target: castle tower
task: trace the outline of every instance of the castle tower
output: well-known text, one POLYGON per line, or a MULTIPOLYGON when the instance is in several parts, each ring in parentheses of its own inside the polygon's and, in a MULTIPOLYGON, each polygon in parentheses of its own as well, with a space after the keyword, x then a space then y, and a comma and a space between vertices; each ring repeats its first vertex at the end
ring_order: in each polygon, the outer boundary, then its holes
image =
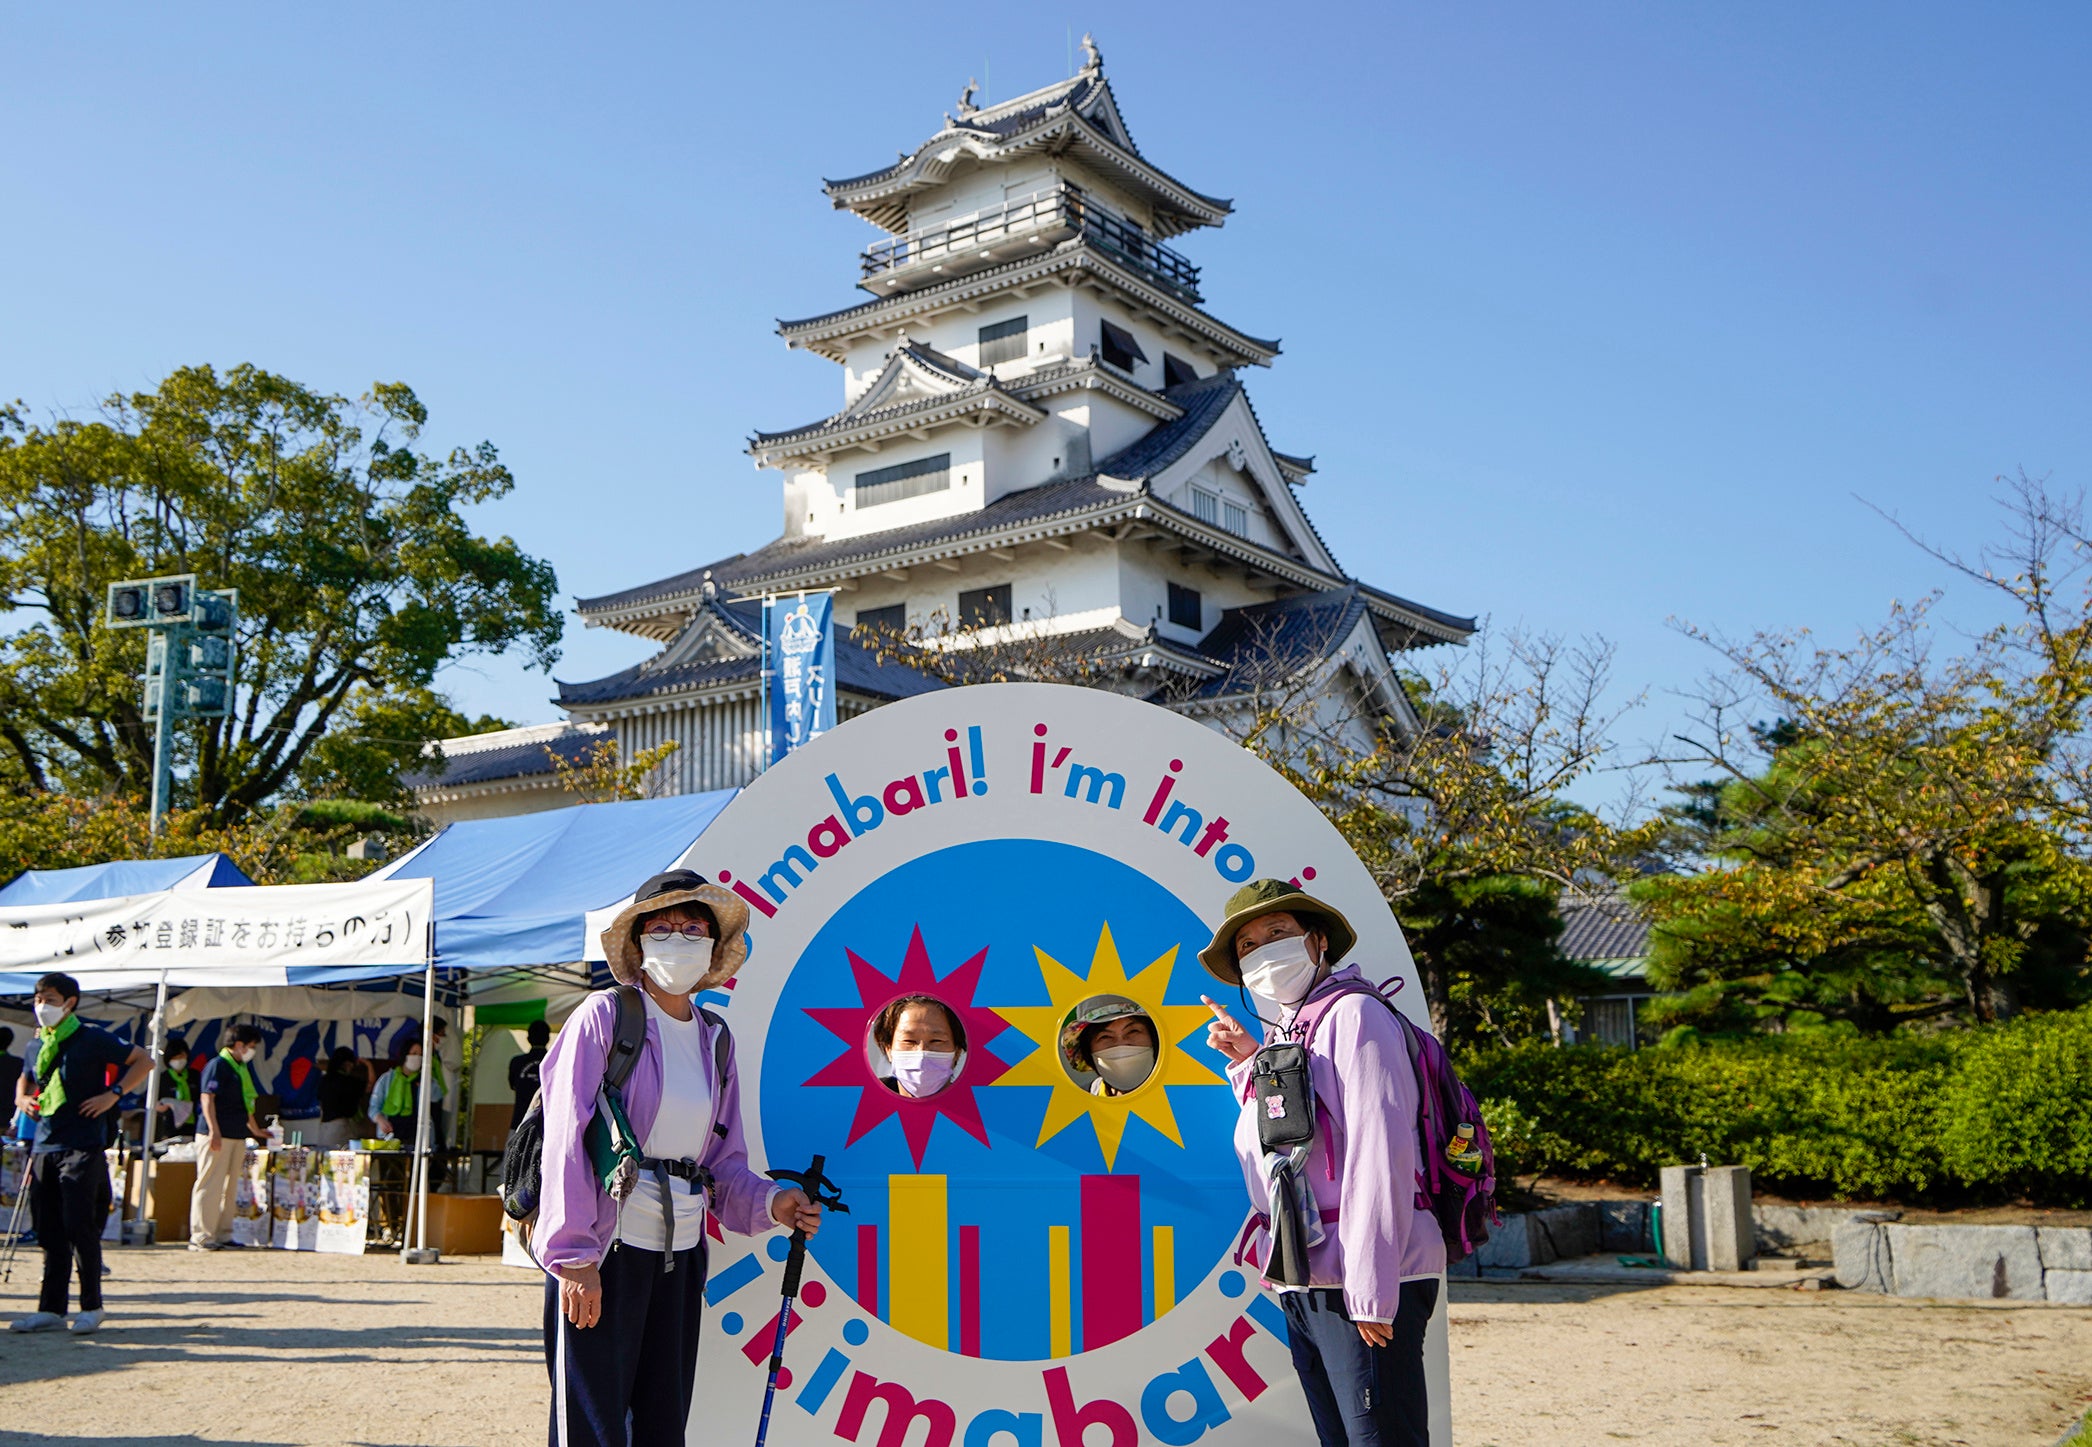
MULTIPOLYGON (((1239 330, 1207 310, 1201 268, 1172 243, 1225 223, 1233 204, 1193 189, 1146 158, 1135 142, 1089 39, 1078 75, 994 106, 975 107, 971 83, 936 132, 886 168, 824 184, 833 206, 856 213, 880 232, 856 259, 856 304, 779 325, 783 340, 839 364, 842 408, 816 422, 750 437, 750 456, 781 475, 781 535, 757 549, 577 604, 585 621, 663 643, 656 657, 605 679, 560 685, 560 704, 576 727, 609 726, 632 752, 672 738, 683 746, 666 767, 677 791, 743 784, 757 772, 763 744, 755 602, 765 593, 836 589, 838 623, 858 625, 860 640, 912 627, 943 631, 955 646, 1049 640, 1055 657, 1083 662, 1082 678, 1220 721, 1277 673, 1308 671, 1361 722, 1409 717, 1390 654, 1468 638, 1474 622, 1399 597, 1346 574, 1300 504, 1314 462, 1269 444, 1239 374, 1277 358, 1280 344, 1239 330)), ((848 640, 839 648, 839 712, 848 715, 938 683, 848 640)))

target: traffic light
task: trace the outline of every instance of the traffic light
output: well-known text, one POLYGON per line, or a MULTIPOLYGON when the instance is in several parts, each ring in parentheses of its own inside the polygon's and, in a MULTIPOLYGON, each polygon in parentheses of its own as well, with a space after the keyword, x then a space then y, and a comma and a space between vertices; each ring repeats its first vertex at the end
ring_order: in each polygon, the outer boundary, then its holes
POLYGON ((162 627, 189 623, 197 597, 203 596, 197 588, 194 575, 173 575, 154 578, 122 581, 108 585, 105 622, 110 628, 133 627, 162 627))

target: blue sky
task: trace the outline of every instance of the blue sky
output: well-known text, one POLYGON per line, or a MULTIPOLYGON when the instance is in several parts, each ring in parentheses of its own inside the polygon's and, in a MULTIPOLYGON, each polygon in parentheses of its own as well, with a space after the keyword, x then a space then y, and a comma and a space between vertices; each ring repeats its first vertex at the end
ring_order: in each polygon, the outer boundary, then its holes
MULTIPOLYGON (((1617 643, 1622 693, 1652 692, 1631 738, 1664 733, 1707 655, 1666 627, 1673 615, 1731 631, 1803 625, 1839 637, 1947 579, 1857 500, 1875 501, 1945 542, 1975 543, 1995 528, 1990 479, 2020 467, 2074 489, 2092 465, 2092 192, 2085 184, 2092 15, 2070 6, 1299 6, 1000 5, 938 12, 857 6, 669 7, 48 8, 11 14, 0 129, 10 140, 0 248, 0 391, 42 411, 77 410, 190 362, 253 362, 335 391, 404 379, 432 409, 431 443, 495 442, 519 478, 516 494, 480 521, 554 561, 567 596, 599 593, 762 544, 778 530, 778 482, 742 455, 745 434, 810 421, 840 404, 838 370, 777 340, 773 320, 849 305, 866 223, 829 209, 818 179, 867 171, 930 135, 970 74, 999 99, 1067 74, 1071 42, 1093 27, 1136 140, 1158 165, 1238 206, 1227 228, 1176 243, 1205 269, 1209 308, 1250 333, 1284 338, 1284 356, 1246 380, 1276 446, 1319 457, 1304 500, 1353 573, 1438 607, 1617 643)), ((461 704, 530 722, 553 717, 548 679, 500 659, 445 675, 461 704)), ((643 657, 644 644, 573 623, 560 676, 587 679, 643 657)))

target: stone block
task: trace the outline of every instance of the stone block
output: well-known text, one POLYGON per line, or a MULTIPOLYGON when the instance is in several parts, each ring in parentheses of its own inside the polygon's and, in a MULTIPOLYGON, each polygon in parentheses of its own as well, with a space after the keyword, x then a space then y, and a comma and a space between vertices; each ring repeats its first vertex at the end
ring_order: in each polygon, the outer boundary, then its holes
POLYGON ((2046 1298, 2050 1303, 2081 1306, 2092 1306, 2092 1270, 2051 1269, 2046 1271, 2044 1279, 2046 1298))
POLYGON ((1748 1167, 1725 1166, 1709 1168, 1705 1173, 1703 1191, 1708 1249, 1707 1270, 1736 1271, 1748 1269, 1755 1254, 1755 1235, 1751 1207, 1751 1181, 1748 1167))
POLYGON ((1850 1219, 1833 1227, 1831 1239, 1835 1279, 1845 1289, 1888 1294, 1894 1289, 1888 1240, 1882 1224, 1858 1219, 1850 1219))
POLYGON ((1608 1252, 1648 1252, 1651 1248, 1650 1233, 1650 1207, 1647 1201, 1601 1201, 1596 1204, 1599 1221, 1599 1249, 1608 1252))
POLYGON ((2040 1259, 2044 1270, 2092 1271, 2092 1229, 2039 1227, 2037 1233, 2040 1259))
POLYGON ((1526 1213, 1507 1213, 1500 1224, 1492 1227, 1490 1239, 1470 1258, 1478 1267, 1516 1269, 1545 1264, 1553 1260, 1552 1254, 1546 1254, 1545 1236, 1535 1230, 1526 1213))
POLYGON ((1695 1165, 1666 1166, 1660 1170, 1660 1191, 1662 1210, 1662 1239, 1659 1245, 1664 1264, 1671 1269, 1706 1269, 1701 1168, 1695 1165))
POLYGON ((1480 1277, 1480 1268, 1473 1257, 1466 1260, 1448 1265, 1446 1275, 1451 1279, 1475 1279, 1480 1277))
POLYGON ((1827 1248, 1835 1225, 1853 1218, 1855 1212, 1850 1207, 1805 1207, 1753 1204, 1756 1249, 1762 1253, 1802 1251, 1806 1247, 1827 1248))
POLYGON ((1590 1203, 1577 1203, 1548 1208, 1529 1215, 1532 1226, 1545 1239, 1550 1261, 1566 1260, 1594 1254, 1600 1249, 1599 1213, 1590 1203))
POLYGON ((2043 1300, 2042 1271, 2035 1228, 2028 1226, 1909 1226, 1885 1225, 1893 1271, 1894 1291, 1898 1296, 1955 1299, 2043 1300))

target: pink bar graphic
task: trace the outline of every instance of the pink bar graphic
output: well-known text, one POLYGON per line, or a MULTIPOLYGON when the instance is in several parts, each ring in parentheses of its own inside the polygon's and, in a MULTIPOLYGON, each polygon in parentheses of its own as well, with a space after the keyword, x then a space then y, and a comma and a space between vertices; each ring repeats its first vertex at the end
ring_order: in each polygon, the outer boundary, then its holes
POLYGON ((981 1297, 980 1230, 977 1225, 964 1225, 959 1230, 960 1349, 962 1356, 980 1357, 981 1297))
POLYGON ((1142 1325, 1144 1291, 1139 1177, 1085 1175, 1081 1183, 1081 1215, 1082 1351, 1093 1350, 1134 1334, 1142 1325))
POLYGON ((878 1229, 872 1225, 863 1225, 858 1228, 857 1279, 857 1301, 864 1310, 876 1318, 879 1313, 879 1260, 878 1229))

